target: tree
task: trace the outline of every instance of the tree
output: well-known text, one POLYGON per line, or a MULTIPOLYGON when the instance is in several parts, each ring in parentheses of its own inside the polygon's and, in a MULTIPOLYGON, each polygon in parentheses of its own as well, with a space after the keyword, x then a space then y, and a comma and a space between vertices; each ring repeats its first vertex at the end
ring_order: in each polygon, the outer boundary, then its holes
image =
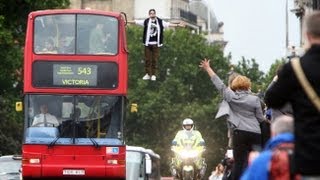
POLYGON ((269 70, 265 76, 265 80, 263 84, 263 89, 267 89, 268 85, 269 85, 273 78, 277 73, 278 69, 282 66, 288 61, 284 59, 279 59, 281 60, 276 60, 271 66, 269 70))
MULTIPOLYGON (((207 150, 206 154, 208 167, 212 167, 223 158, 227 144, 226 129, 225 121, 222 119, 214 120, 221 97, 214 88, 207 74, 198 68, 199 61, 205 57, 209 58, 220 78, 225 80, 229 71, 230 56, 226 58, 218 47, 208 45, 203 37, 184 29, 171 30, 165 31, 165 43, 160 52, 159 69, 157 81, 143 81, 141 78, 144 73, 142 36, 142 29, 131 25, 127 30, 129 57, 129 81, 128 104, 138 103, 138 113, 128 113, 125 123, 125 135, 127 144, 141 146, 152 149, 161 155, 162 175, 169 175, 168 167, 171 155, 170 146, 176 132, 181 129, 181 123, 183 119, 189 117, 194 120, 197 128, 202 134, 207 144, 207 150)), ((22 133, 22 114, 14 111, 14 102, 21 99, 21 73, 27 14, 31 11, 43 9, 63 8, 68 6, 68 0, 17 0, 13 2, 0 1, 0 9, 2 13, 0 17, 0 56, 2 63, 0 63, 0 132, 0 143, 7 145, 0 148, 0 152, 6 154, 19 152, 22 133)), ((258 65, 252 60, 244 60, 239 65, 238 71, 247 75, 259 84, 263 81, 259 75, 258 65), (248 70, 251 74, 245 74, 248 70)))
POLYGON ((26 25, 28 14, 32 11, 45 9, 64 8, 69 5, 69 0, 16 0, 14 1, 1 1, 0 4, 0 57, 1 61, 0 66, 0 108, 1 106, 0 115, 0 143, 5 145, 0 146, 0 152, 4 154, 10 154, 19 152, 20 150, 22 135, 23 131, 22 130, 22 113, 18 113, 14 111, 14 102, 21 100, 22 84, 22 73, 23 51, 25 36, 26 25))
POLYGON ((12 105, 15 99, 16 99, 15 95, 9 94, 9 93, 4 97, 0 96, 0 144, 3 144, 0 148, 0 155, 7 154, 16 154, 20 153, 23 128, 22 123, 22 115, 13 111, 14 107, 12 105))
POLYGON ((204 38, 200 35, 193 34, 187 30, 181 29, 165 31, 165 44, 161 50, 159 62, 159 69, 157 81, 144 81, 141 78, 144 73, 143 48, 141 37, 142 33, 142 29, 131 25, 127 30, 129 54, 129 91, 128 95, 129 103, 138 103, 138 112, 128 114, 125 125, 126 141, 128 145, 137 145, 152 149, 161 155, 162 171, 164 176, 169 174, 169 165, 172 155, 170 150, 171 142, 177 131, 182 128, 181 124, 183 119, 189 117, 194 120, 197 128, 199 129, 207 143, 207 161, 210 166, 220 161, 223 156, 227 142, 226 137, 226 126, 224 121, 214 120, 218 104, 222 99, 214 89, 207 74, 199 69, 198 65, 202 58, 206 57, 210 58, 212 63, 218 72, 225 78, 229 68, 230 61, 222 56, 223 54, 218 47, 207 44, 204 38))
POLYGON ((3 51, 0 54, 0 59, 3 61, 0 65, 0 93, 4 93, 7 91, 14 91, 18 90, 12 85, 15 84, 19 81, 21 81, 21 77, 17 77, 16 70, 20 70, 22 66, 23 48, 25 37, 26 24, 28 15, 31 11, 46 9, 63 8, 68 7, 70 1, 66 0, 57 0, 53 1, 49 0, 18 0, 14 1, 0 1, 0 10, 2 13, 0 16, 0 51, 3 51))

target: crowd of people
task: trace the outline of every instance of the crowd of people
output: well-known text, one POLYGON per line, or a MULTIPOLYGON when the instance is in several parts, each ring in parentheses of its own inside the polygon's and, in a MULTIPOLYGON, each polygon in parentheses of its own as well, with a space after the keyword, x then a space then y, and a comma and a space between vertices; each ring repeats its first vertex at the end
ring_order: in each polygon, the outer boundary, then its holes
POLYGON ((210 60, 205 59, 201 61, 199 67, 206 71, 215 87, 219 91, 223 98, 217 117, 226 116, 229 131, 228 136, 231 143, 228 143, 228 148, 232 148, 233 154, 232 158, 228 158, 228 166, 220 164, 214 169, 209 179, 255 180, 274 179, 302 179, 313 180, 320 179, 320 168, 318 165, 320 162, 320 135, 319 131, 320 123, 320 83, 319 84, 320 71, 317 69, 320 68, 320 11, 311 14, 306 20, 305 32, 309 46, 302 57, 296 57, 291 59, 277 70, 276 74, 266 91, 263 98, 259 97, 251 92, 251 81, 246 77, 238 74, 231 78, 227 87, 210 65, 210 60), (267 124, 270 134, 266 134, 261 124, 267 124), (230 170, 230 163, 232 167, 232 171, 227 171, 228 167, 230 170))
MULTIPOLYGON (((320 132, 318 131, 320 127, 320 99, 318 95, 320 94, 320 71, 318 70, 320 67, 320 11, 316 11, 309 16, 306 20, 305 32, 309 46, 300 58, 296 57, 289 59, 287 63, 279 67, 272 81, 266 90, 265 94, 259 96, 251 91, 251 82, 249 78, 240 74, 234 73, 230 74, 228 84, 226 86, 214 70, 214 66, 211 67, 210 60, 205 58, 200 62, 199 67, 207 73, 216 89, 220 93, 223 98, 218 110, 216 118, 224 117, 227 121, 229 139, 226 156, 223 159, 213 170, 208 180, 243 180, 292 179, 315 180, 320 179, 320 158, 319 154, 320 150, 320 132)), ((188 129, 179 133, 187 133, 188 129)))

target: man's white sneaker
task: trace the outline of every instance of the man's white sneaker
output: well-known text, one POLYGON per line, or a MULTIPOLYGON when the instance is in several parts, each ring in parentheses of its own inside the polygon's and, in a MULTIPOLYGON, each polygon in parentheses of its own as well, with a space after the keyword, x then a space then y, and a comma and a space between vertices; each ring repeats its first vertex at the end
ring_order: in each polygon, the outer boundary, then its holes
POLYGON ((150 76, 147 74, 141 79, 146 80, 150 80, 150 76))
POLYGON ((156 76, 154 75, 152 75, 151 78, 152 81, 156 81, 156 76))

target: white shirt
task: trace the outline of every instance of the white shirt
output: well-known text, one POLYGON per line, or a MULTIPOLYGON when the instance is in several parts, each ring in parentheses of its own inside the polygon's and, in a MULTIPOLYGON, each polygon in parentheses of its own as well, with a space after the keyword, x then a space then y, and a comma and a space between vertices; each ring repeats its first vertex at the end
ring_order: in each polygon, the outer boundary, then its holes
POLYGON ((215 174, 211 174, 211 177, 210 175, 209 180, 222 180, 223 176, 223 174, 217 175, 214 173, 215 174))
POLYGON ((47 126, 52 126, 53 123, 56 128, 59 124, 59 123, 56 117, 48 113, 44 114, 39 114, 35 116, 32 124, 34 127, 34 125, 39 126, 45 126, 45 123, 47 123, 47 126))
MULTIPOLYGON (((144 26, 144 21, 146 20, 134 20, 135 22, 135 24, 142 26, 144 26)), ((169 22, 162 20, 162 23, 164 28, 168 28, 170 24, 169 22)))
MULTIPOLYGON (((147 26, 146 39, 144 43, 146 46, 149 45, 154 45, 158 44, 158 47, 160 47, 163 45, 161 44, 160 43, 160 26, 157 18, 153 19, 149 18, 149 22, 147 26), (153 36, 157 36, 157 41, 150 41, 150 37, 152 37, 153 36)), ((135 22, 137 25, 144 26, 144 21, 146 20, 135 20, 135 22)), ((169 27, 170 23, 163 20, 162 21, 163 28, 165 28, 169 27)))

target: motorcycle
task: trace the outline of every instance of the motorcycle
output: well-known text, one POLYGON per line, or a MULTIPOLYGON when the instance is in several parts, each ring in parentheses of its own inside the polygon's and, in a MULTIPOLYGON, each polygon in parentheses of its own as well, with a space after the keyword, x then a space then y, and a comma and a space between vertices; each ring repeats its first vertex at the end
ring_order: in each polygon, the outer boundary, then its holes
POLYGON ((171 150, 174 152, 175 156, 176 157, 172 159, 172 175, 178 179, 187 180, 192 180, 203 179, 206 169, 206 164, 204 158, 202 158, 202 155, 206 148, 202 147, 197 148, 187 147, 183 147, 181 148, 176 146, 172 146, 171 150))

